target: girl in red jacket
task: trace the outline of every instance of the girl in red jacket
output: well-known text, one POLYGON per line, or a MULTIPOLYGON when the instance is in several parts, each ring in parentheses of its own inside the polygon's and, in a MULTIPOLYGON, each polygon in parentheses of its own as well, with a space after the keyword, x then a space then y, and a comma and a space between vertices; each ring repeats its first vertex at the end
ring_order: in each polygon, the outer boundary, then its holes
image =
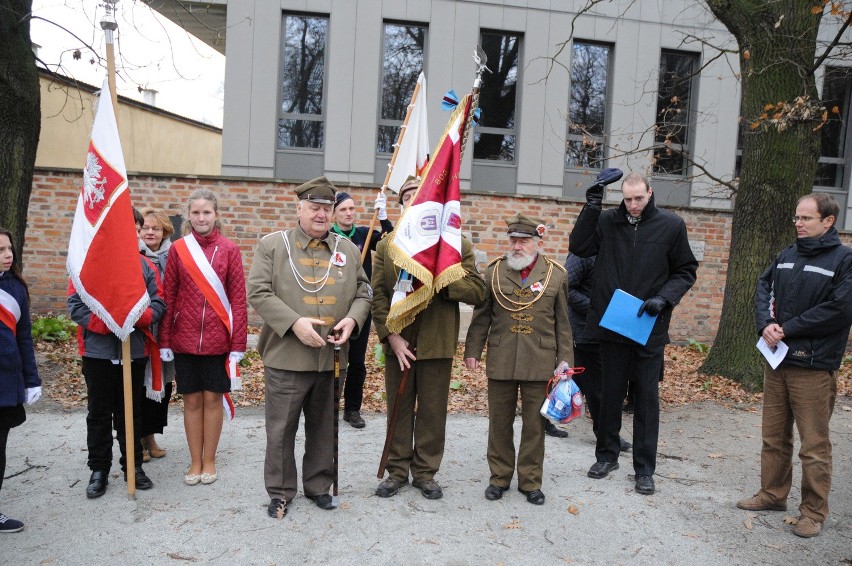
POLYGON ((241 254, 237 245, 220 234, 221 225, 215 193, 205 188, 193 192, 189 197, 187 235, 173 243, 169 251, 164 281, 164 297, 168 309, 158 332, 163 361, 174 359, 177 389, 184 399, 184 422, 191 462, 184 479, 186 485, 211 484, 217 480, 216 453, 223 421, 223 395, 239 387, 236 368, 246 349, 247 315, 245 281, 241 254))

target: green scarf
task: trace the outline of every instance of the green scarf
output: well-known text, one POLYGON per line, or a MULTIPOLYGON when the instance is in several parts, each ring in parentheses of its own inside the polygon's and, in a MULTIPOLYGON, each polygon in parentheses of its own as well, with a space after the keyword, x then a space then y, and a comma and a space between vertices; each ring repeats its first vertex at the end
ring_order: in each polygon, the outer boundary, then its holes
POLYGON ((347 233, 341 230, 335 222, 330 230, 336 233, 347 238, 347 239, 352 240, 356 232, 356 227, 354 224, 351 230, 347 233))

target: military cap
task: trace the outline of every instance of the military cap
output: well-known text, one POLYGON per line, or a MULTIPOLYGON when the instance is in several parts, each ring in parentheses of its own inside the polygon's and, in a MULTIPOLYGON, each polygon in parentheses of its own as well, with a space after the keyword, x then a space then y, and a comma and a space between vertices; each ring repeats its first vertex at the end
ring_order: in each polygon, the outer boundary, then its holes
POLYGON ((398 196, 398 201, 401 206, 403 203, 403 195, 407 192, 412 190, 416 190, 419 186, 421 180, 417 176, 409 175, 401 187, 398 196))
POLYGON ((505 220, 508 226, 507 234, 511 237, 527 238, 532 237, 542 237, 546 231, 546 226, 538 220, 530 218, 520 213, 519 212, 505 220))
POLYGON ((333 205, 335 202, 336 187, 327 180, 325 175, 311 180, 295 188, 294 191, 300 200, 308 200, 315 203, 333 205))

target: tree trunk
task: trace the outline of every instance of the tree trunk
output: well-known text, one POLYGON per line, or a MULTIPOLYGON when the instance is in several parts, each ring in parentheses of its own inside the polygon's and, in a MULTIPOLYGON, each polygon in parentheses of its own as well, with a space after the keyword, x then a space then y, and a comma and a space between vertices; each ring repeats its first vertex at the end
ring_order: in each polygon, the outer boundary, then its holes
POLYGON ((15 254, 21 259, 26 226, 26 218, 32 186, 33 172, 40 131, 40 84, 30 37, 30 17, 32 0, 0 0, 0 149, 0 203, 0 225, 10 230, 14 236, 15 254))
POLYGON ((813 69, 817 35, 821 14, 811 14, 812 2, 766 2, 759 6, 751 0, 707 0, 708 6, 735 36, 739 44, 743 95, 743 155, 740 182, 735 198, 727 281, 718 332, 713 346, 699 372, 729 377, 752 389, 762 386, 763 363, 755 347, 758 337, 755 321, 754 297, 757 278, 781 249, 795 241, 796 235, 791 221, 798 198, 811 192, 820 152, 820 133, 814 130, 820 118, 792 118, 785 126, 769 123, 777 114, 777 106, 767 110, 767 105, 781 102, 792 106, 797 97, 807 96, 812 103, 818 100, 813 69))

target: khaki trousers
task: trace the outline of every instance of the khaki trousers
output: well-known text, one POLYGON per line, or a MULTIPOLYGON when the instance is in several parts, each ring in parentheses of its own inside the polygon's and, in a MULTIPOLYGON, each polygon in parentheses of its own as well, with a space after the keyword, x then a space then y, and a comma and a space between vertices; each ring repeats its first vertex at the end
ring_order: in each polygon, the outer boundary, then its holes
MULTIPOLYGON (((265 367, 265 418, 267 439, 264 469, 264 479, 269 498, 292 500, 297 492, 297 471, 294 451, 300 416, 304 411, 305 419, 305 450, 302 462, 302 480, 304 495, 309 496, 327 494, 333 480, 334 428, 333 395, 333 372, 297 372, 265 367)), ((345 379, 345 371, 341 371, 341 379, 345 379)))
POLYGON ((764 374, 764 402, 762 422, 761 481, 760 497, 772 502, 785 502, 791 489, 792 479, 793 423, 797 427, 801 443, 799 454, 802 467, 802 476, 800 513, 819 522, 824 522, 829 513, 828 496, 831 486, 832 464, 832 446, 829 436, 829 422, 832 415, 836 396, 837 383, 835 372, 805 368, 782 364, 774 371, 767 364, 764 374))
POLYGON ((487 457, 491 473, 490 484, 503 488, 508 488, 516 468, 513 424, 520 390, 522 405, 522 428, 517 460, 518 488, 527 491, 536 490, 541 488, 545 442, 544 421, 539 411, 546 397, 547 381, 525 381, 488 379, 489 427, 487 457))
MULTIPOLYGON (((389 477, 401 481, 407 481, 410 473, 413 480, 419 483, 433 479, 440 467, 445 445, 445 435, 449 387, 452 368, 452 359, 428 359, 413 362, 400 403, 397 422, 389 453, 387 469, 389 477)), ((388 422, 393 411, 399 385, 402 375, 397 358, 388 354, 385 363, 385 375, 388 410, 388 422)))

